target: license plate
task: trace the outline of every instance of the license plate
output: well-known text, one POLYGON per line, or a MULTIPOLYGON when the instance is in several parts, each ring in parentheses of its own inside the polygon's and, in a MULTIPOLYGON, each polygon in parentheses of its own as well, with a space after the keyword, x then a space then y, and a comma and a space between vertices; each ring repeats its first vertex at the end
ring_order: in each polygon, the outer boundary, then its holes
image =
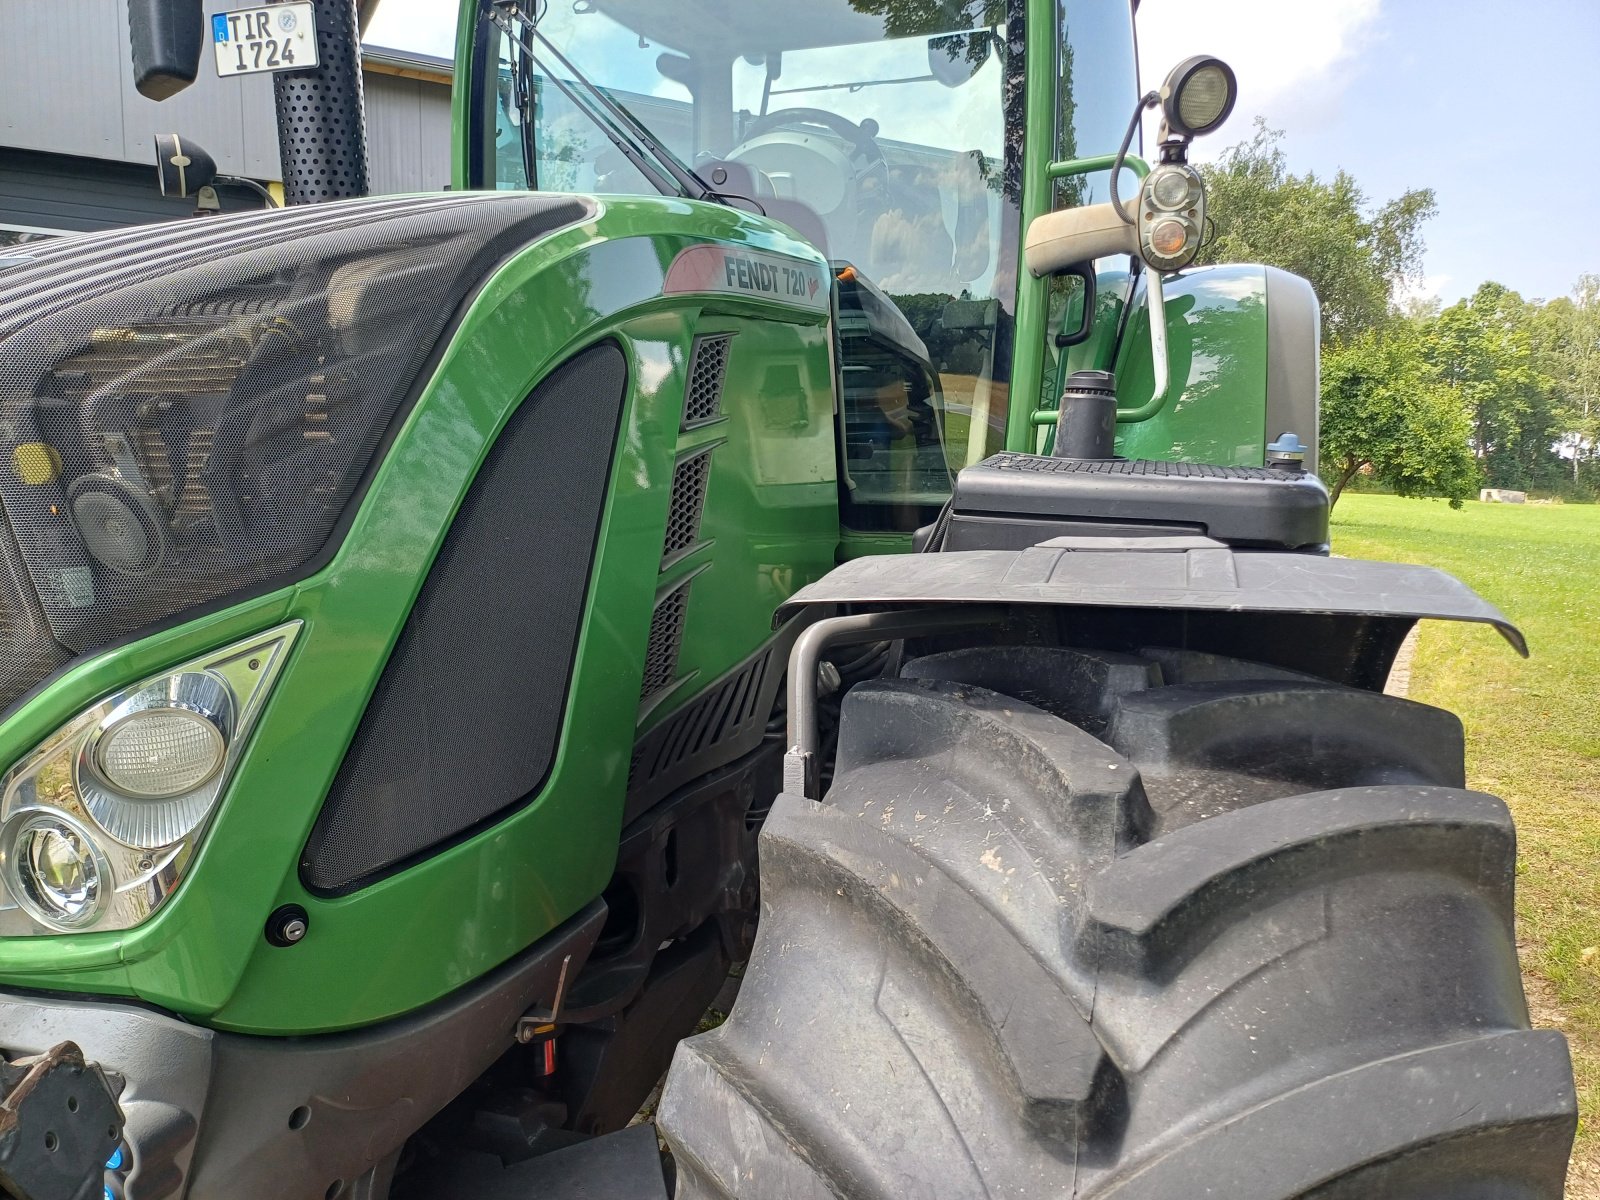
POLYGON ((319 65, 313 3, 300 1, 215 14, 210 21, 218 76, 314 68, 319 65))

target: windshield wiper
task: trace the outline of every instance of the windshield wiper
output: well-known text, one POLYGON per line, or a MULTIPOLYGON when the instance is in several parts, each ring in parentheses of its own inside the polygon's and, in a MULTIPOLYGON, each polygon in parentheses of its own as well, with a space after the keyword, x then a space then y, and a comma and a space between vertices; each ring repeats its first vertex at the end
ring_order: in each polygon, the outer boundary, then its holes
MULTIPOLYGON (((719 203, 726 201, 693 171, 679 162, 627 109, 586 76, 538 27, 535 19, 522 9, 524 0, 492 0, 490 19, 522 49, 525 60, 531 60, 606 136, 625 158, 663 194, 719 203), (570 77, 570 83, 551 70, 532 46, 536 40, 570 77), (581 96, 570 84, 574 82, 584 90, 581 96)), ((522 133, 525 143, 532 126, 525 119, 522 133)))

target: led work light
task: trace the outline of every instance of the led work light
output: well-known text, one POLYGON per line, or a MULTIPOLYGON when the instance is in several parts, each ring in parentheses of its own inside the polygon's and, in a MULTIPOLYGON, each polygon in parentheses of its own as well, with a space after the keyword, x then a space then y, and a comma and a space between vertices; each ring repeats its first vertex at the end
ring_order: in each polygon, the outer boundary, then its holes
POLYGON ((1212 56, 1200 55, 1183 60, 1169 74, 1158 91, 1166 125, 1173 135, 1190 138, 1207 134, 1221 125, 1232 111, 1237 93, 1236 79, 1231 69, 1221 60, 1212 56))

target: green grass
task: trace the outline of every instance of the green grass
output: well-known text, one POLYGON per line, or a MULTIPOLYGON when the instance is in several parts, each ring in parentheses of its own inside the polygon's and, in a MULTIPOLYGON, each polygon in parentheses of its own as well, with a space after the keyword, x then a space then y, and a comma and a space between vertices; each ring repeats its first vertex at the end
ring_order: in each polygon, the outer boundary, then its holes
POLYGON ((1456 711, 1466 727, 1469 785, 1503 796, 1514 812, 1519 834, 1518 898, 1519 944, 1537 1024, 1556 1024, 1569 1036, 1577 1076, 1581 1119, 1568 1198, 1600 1197, 1600 610, 1600 506, 1516 506, 1470 503, 1456 512, 1443 503, 1371 495, 1345 495, 1334 511, 1333 550, 1340 555, 1425 563, 1451 572, 1499 607, 1527 636, 1533 658, 1523 661, 1487 627, 1445 622, 1425 622, 1411 676, 1411 698, 1456 711))

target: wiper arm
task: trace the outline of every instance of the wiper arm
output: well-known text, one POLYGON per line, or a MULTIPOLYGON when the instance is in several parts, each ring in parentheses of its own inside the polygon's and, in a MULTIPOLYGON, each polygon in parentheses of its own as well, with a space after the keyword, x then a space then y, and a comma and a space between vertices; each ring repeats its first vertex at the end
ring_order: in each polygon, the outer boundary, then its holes
POLYGON ((523 0, 494 0, 492 20, 508 37, 512 37, 542 72, 601 129, 616 148, 663 194, 684 195, 699 200, 722 203, 726 202, 690 169, 682 165, 626 108, 615 101, 607 92, 587 77, 554 43, 539 30, 536 21, 522 9, 523 0), (566 80, 546 66, 529 41, 535 39, 586 93, 580 97, 566 80), (512 28, 513 21, 521 28, 521 37, 512 28), (642 146, 651 159, 639 151, 642 146))

